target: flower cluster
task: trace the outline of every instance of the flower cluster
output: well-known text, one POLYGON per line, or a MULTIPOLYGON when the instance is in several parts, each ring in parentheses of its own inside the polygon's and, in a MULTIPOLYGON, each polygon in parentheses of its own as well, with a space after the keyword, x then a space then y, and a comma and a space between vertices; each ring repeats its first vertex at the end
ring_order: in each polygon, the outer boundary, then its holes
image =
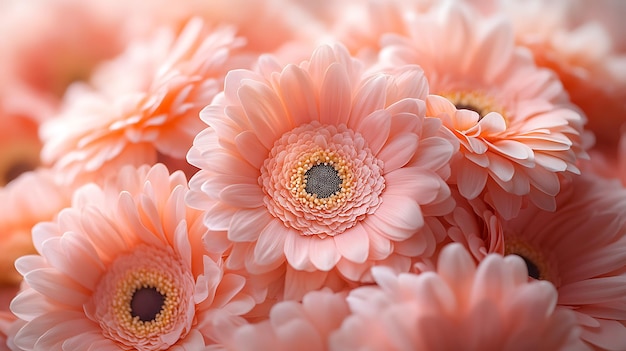
POLYGON ((626 75, 625 6, 619 1, 545 0, 350 0, 342 2, 294 0, 131 1, 30 0, 0 2, 0 120, 0 224, 0 350, 443 350, 626 350, 626 75))

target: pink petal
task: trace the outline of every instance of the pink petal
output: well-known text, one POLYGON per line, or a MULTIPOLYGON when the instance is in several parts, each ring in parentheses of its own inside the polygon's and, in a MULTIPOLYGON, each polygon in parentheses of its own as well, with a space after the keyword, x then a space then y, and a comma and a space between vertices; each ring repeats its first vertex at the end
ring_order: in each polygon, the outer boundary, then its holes
POLYGON ((391 140, 388 141, 376 156, 384 162, 384 172, 386 173, 391 172, 406 165, 411 160, 417 149, 419 141, 417 135, 410 133, 405 133, 397 136, 391 140))
POLYGON ((81 306, 90 296, 89 292, 71 279, 52 268, 46 268, 32 271, 28 273, 24 276, 25 281, 34 289, 42 294, 63 304, 74 306, 81 306))
POLYGON ((232 217, 228 231, 228 239, 237 242, 252 242, 257 240, 263 228, 271 222, 272 218, 263 207, 258 209, 246 209, 238 210, 232 217))
POLYGON ((363 136, 368 143, 368 145, 371 150, 373 155, 377 155, 386 143, 390 132, 391 120, 389 112, 385 110, 379 110, 366 117, 356 126, 356 130, 363 135, 363 136))
POLYGON ((559 288, 559 304, 568 305, 579 305, 600 303, 621 298, 626 295, 626 276, 615 276, 611 277, 606 277, 589 279, 568 284, 559 288))
POLYGON ((335 242, 332 237, 328 237, 321 239, 313 235, 310 239, 309 256, 311 263, 318 269, 324 271, 329 271, 335 266, 341 257, 336 247, 335 242))
POLYGON ((365 220, 361 225, 365 228, 368 235, 369 245, 370 251, 368 257, 372 260, 381 260, 387 258, 393 251, 393 246, 390 240, 384 236, 379 233, 378 230, 368 225, 365 220))
MULTIPOLYGON (((451 143, 451 142, 443 138, 437 137, 431 137, 421 140, 420 140, 418 149, 416 153, 415 161, 414 165, 424 168, 436 170, 447 164, 455 151, 455 147, 451 143)), ((386 163, 385 168, 386 170, 386 163)))
POLYGON ((366 220, 370 226, 374 226, 388 238, 392 240, 401 241, 407 238, 424 225, 424 221, 420 207, 414 200, 406 197, 386 194, 383 202, 374 215, 367 216, 366 220))
POLYGON ((282 72, 280 78, 280 87, 283 102, 295 126, 306 124, 321 117, 318 109, 317 94, 313 88, 313 83, 309 75, 302 69, 294 65, 288 65, 282 72))
POLYGON ((369 236, 366 229, 358 222, 355 226, 340 234, 334 236, 334 240, 338 251, 341 256, 355 263, 363 263, 368 258, 369 246, 369 236))
POLYGON ((254 251, 255 262, 259 265, 266 266, 276 266, 277 263, 281 263, 284 261, 285 253, 285 240, 287 232, 282 223, 278 220, 270 220, 268 224, 264 227, 259 236, 254 251))
POLYGON ((354 99, 351 119, 356 120, 362 120, 374 112, 382 109, 385 107, 387 82, 387 77, 383 75, 377 75, 365 81, 365 83, 359 88, 354 99))
POLYGON ((240 154, 253 168, 260 169, 269 152, 269 150, 265 148, 255 133, 251 131, 244 131, 235 137, 235 143, 240 154))
POLYGON ((285 255, 288 262, 292 267, 298 270, 306 270, 312 268, 309 256, 310 245, 311 241, 310 238, 302 236, 301 234, 293 230, 290 230, 285 239, 285 255))
POLYGON ((220 199, 227 205, 237 208, 256 208, 264 206, 263 199, 265 195, 263 191, 259 185, 243 184, 232 184, 223 188, 219 194, 220 199))
POLYGON ((320 112, 319 119, 322 124, 347 124, 348 120, 350 116, 352 92, 348 75, 344 66, 339 63, 333 63, 327 69, 321 89, 320 104, 320 112))
POLYGON ((459 191, 463 197, 471 200, 477 197, 483 190, 487 182, 488 174, 486 170, 476 165, 472 162, 464 161, 459 163, 459 166, 454 168, 457 170, 457 183, 459 191))
POLYGON ((271 150, 276 140, 288 130, 292 128, 289 124, 282 104, 275 92, 269 87, 263 83, 252 81, 246 81, 246 84, 240 87, 238 91, 238 95, 241 105, 244 109, 248 117, 248 121, 258 137, 267 150, 271 150))

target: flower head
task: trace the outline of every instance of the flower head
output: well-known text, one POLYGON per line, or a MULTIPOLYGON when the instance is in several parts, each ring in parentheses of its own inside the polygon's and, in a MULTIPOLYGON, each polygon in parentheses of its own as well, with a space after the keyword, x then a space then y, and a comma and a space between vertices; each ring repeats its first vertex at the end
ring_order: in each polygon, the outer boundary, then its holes
POLYGON ((504 257, 495 254, 487 256, 477 267, 467 251, 460 244, 454 243, 445 247, 438 261, 437 271, 419 274, 405 273, 397 275, 385 267, 374 267, 373 274, 377 285, 362 287, 352 290, 347 298, 351 314, 330 338, 330 350, 342 350, 366 348, 371 350, 586 350, 585 346, 578 338, 575 317, 571 311, 555 311, 557 295, 553 286, 547 282, 528 282, 524 262, 518 257, 504 257))
POLYGON ((38 255, 24 256, 15 263, 28 286, 11 302, 11 310, 25 323, 15 336, 15 344, 23 349, 84 349, 89 346, 112 349, 163 350, 179 344, 194 349, 218 342, 230 329, 243 322, 239 316, 251 309, 254 303, 249 297, 240 293, 246 280, 242 277, 224 272, 220 262, 202 254, 201 237, 207 232, 200 220, 200 213, 185 206, 186 180, 180 171, 170 175, 163 165, 137 169, 128 167, 121 170, 119 180, 101 188, 91 184, 79 189, 74 205, 60 212, 55 222, 41 222, 33 230, 33 238, 38 255))
POLYGON ((47 169, 40 168, 34 171, 26 172, 0 189, 0 225, 3 229, 0 234, 0 250, 2 254, 0 258, 0 285, 7 284, 18 284, 22 278, 14 268, 14 262, 18 257, 35 252, 31 235, 31 231, 34 225, 41 221, 51 221, 60 210, 70 205, 71 199, 71 191, 69 187, 57 183, 55 173, 47 169))
POLYGON ((103 178, 114 173, 125 164, 137 166, 156 163, 160 156, 183 160, 193 138, 203 127, 196 114, 218 91, 228 67, 227 63, 231 51, 242 44, 241 40, 235 37, 232 28, 209 29, 200 19, 194 18, 179 32, 170 28, 161 28, 150 39, 133 43, 118 57, 99 66, 92 76, 91 86, 75 84, 67 92, 65 105, 59 116, 43 124, 41 134, 44 141, 42 160, 67 176, 65 181, 82 183, 103 178))
MULTIPOLYGON (((374 261, 400 259, 408 270, 409 255, 431 254, 436 240, 425 222, 425 217, 450 212, 453 202, 444 179, 448 174, 448 161, 458 145, 444 133, 439 120, 424 118, 424 101, 428 87, 420 69, 410 65, 383 72, 365 72, 360 62, 352 58, 343 46, 320 46, 303 64, 282 67, 267 57, 260 58, 258 71, 236 70, 227 74, 224 91, 201 112, 201 118, 210 126, 197 136, 188 155, 189 162, 201 169, 190 181, 189 205, 205 210, 205 224, 212 230, 225 230, 232 247, 228 263, 234 267, 245 267, 252 272, 264 272, 279 267, 284 261, 299 271, 328 271, 336 267, 349 280, 361 280, 374 261)), ((207 241, 219 240, 208 235, 207 241)))
POLYGON ((556 76, 550 71, 538 68, 526 52, 516 46, 511 27, 499 17, 476 21, 480 15, 460 3, 445 2, 429 12, 411 20, 411 35, 407 37, 391 35, 384 38, 385 46, 381 54, 385 60, 394 64, 419 64, 424 70, 429 82, 431 96, 427 99, 428 116, 439 117, 460 141, 460 156, 453 160, 451 183, 456 183, 461 194, 468 199, 484 196, 494 202, 496 210, 508 218, 515 217, 526 198, 542 208, 555 210, 554 196, 560 191, 560 176, 579 173, 577 159, 585 156, 581 140, 584 118, 569 102, 565 91, 556 76))
POLYGON ((533 207, 523 210, 517 218, 503 223, 505 253, 517 255, 525 260, 531 278, 551 281, 558 290, 558 308, 574 310, 579 323, 583 329, 580 337, 589 344, 602 349, 623 349, 626 345, 626 307, 623 300, 626 295, 626 270, 624 253, 626 249, 626 189, 616 180, 607 180, 588 173, 575 177, 569 189, 557 198, 559 206, 556 212, 547 212, 533 207))

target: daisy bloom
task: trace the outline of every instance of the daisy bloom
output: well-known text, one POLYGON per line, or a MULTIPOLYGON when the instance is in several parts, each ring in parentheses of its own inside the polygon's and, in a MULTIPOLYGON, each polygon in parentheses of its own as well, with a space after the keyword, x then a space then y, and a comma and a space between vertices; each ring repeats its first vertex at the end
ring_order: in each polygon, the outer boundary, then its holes
POLYGON ((328 350, 328 338, 331 333, 339 328, 342 322, 349 313, 345 292, 333 293, 329 288, 318 291, 312 291, 307 293, 301 302, 291 301, 283 301, 276 304, 272 307, 268 320, 254 324, 247 324, 238 328, 233 334, 231 349, 241 351, 287 351, 294 350, 321 351, 328 350))
POLYGON ((60 210, 70 205, 72 193, 70 188, 57 183, 55 173, 50 170, 40 168, 36 170, 24 173, 0 189, 0 225, 3 229, 0 233, 0 277, 0 285, 7 285, 16 286, 23 279, 14 268, 14 260, 23 255, 35 253, 35 249, 32 242, 31 229, 39 222, 52 220, 60 210))
POLYGON ((580 173, 576 165, 578 158, 587 156, 582 148, 581 136, 584 118, 570 103, 560 82, 552 72, 537 67, 528 53, 515 45, 512 28, 500 17, 478 20, 482 17, 471 8, 455 2, 444 2, 431 11, 411 20, 409 37, 390 35, 383 38, 384 48, 381 55, 386 62, 394 65, 411 63, 421 65, 428 79, 431 93, 427 100, 427 116, 438 117, 457 137, 461 146, 459 156, 452 161, 452 175, 449 182, 456 183, 461 194, 470 200, 482 196, 493 201, 496 209, 507 218, 513 218, 527 199, 546 210, 555 210, 554 196, 560 191, 560 175, 580 173))
POLYGON ((198 112, 218 91, 229 64, 235 64, 235 60, 229 53, 243 43, 235 36, 232 28, 209 29, 202 20, 196 18, 191 20, 180 33, 172 29, 164 28, 149 39, 133 43, 117 58, 98 67, 91 79, 91 85, 75 84, 67 91, 65 104, 58 117, 44 123, 41 132, 44 144, 41 156, 44 162, 67 176, 66 181, 81 184, 87 181, 97 180, 117 172, 120 167, 126 164, 137 166, 156 163, 161 157, 183 160, 193 138, 204 126, 198 118, 198 112))
POLYGON ((619 31, 612 38, 610 26, 611 14, 624 14, 625 7, 621 1, 601 1, 592 3, 582 0, 533 0, 529 1, 508 0, 500 2, 499 11, 505 13, 514 27, 517 44, 530 49, 538 66, 550 68, 557 73, 572 101, 583 110, 589 120, 586 127, 594 133, 598 144, 613 147, 618 143, 620 126, 626 122, 626 106, 623 102, 626 98, 626 50, 618 51, 617 41, 622 39, 624 31, 623 25, 615 29, 619 31))
POLYGON ((182 172, 169 173, 165 166, 158 164, 150 168, 146 166, 139 169, 128 167, 121 169, 118 182, 109 182, 102 188, 92 184, 78 189, 74 206, 62 210, 54 222, 40 222, 33 230, 33 240, 38 254, 19 258, 15 263, 27 286, 11 303, 11 311, 25 323, 15 335, 14 342, 20 349, 73 350, 95 349, 102 350, 165 350, 175 346, 181 350, 198 350, 227 336, 229 330, 246 321, 238 316, 252 309, 254 302, 241 291, 245 281, 244 277, 224 272, 221 263, 203 254, 201 237, 206 233, 199 212, 185 206, 186 180, 182 172))
POLYGON ((373 274, 377 285, 360 287, 351 291, 347 298, 351 314, 330 338, 330 350, 561 350, 587 350, 585 346, 578 338, 578 331, 573 311, 555 310, 557 292, 549 282, 528 282, 524 261, 514 256, 504 257, 494 254, 487 256, 477 267, 470 255, 460 243, 452 243, 444 248, 439 258, 436 272, 428 272, 420 274, 402 273, 398 275, 385 267, 373 267, 373 274))
POLYGON ((440 120, 424 118, 427 84, 419 67, 408 65, 385 72, 365 73, 359 61, 351 57, 343 45, 321 46, 302 64, 282 67, 265 55, 258 61, 258 71, 234 70, 227 75, 224 90, 199 115, 209 126, 197 136, 188 155, 189 162, 200 169, 190 181, 189 205, 205 211, 204 223, 213 231, 227 231, 226 237, 207 236, 207 242, 216 241, 233 243, 226 265, 234 269, 245 268, 253 274, 276 269, 285 262, 298 271, 327 272, 335 268, 348 279, 354 281, 365 279, 369 266, 379 261, 409 269, 410 257, 432 253, 435 243, 434 237, 423 218, 450 212, 454 204, 444 178, 449 174, 448 161, 458 146, 442 127, 440 120))
POLYGON ((553 213, 530 207, 520 212, 519 218, 503 222, 505 253, 521 256, 527 264, 530 277, 551 282, 558 290, 558 308, 575 312, 578 323, 582 328, 581 339, 597 349, 608 350, 626 350, 626 217, 626 190, 618 181, 601 178, 591 173, 585 173, 581 176, 575 177, 567 192, 559 195, 557 211, 553 213))

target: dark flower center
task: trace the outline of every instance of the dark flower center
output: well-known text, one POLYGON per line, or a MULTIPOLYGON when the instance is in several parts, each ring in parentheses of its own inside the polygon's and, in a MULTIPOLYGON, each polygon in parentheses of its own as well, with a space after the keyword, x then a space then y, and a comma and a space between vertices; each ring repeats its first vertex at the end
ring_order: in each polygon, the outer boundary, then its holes
POLYGON ((19 161, 14 163, 5 171, 3 184, 5 185, 9 183, 13 180, 17 178, 22 174, 35 169, 36 165, 32 162, 24 161, 19 161))
POLYGON ((166 297, 153 287, 143 287, 138 289, 134 292, 130 303, 131 311, 131 315, 134 317, 139 317, 140 321, 146 322, 155 320, 157 316, 162 310, 166 297))
POLYGON ((317 195, 318 198, 327 198, 341 191, 341 187, 343 181, 335 167, 331 165, 321 163, 313 166, 308 170, 304 174, 306 181, 305 191, 312 195, 317 195))

